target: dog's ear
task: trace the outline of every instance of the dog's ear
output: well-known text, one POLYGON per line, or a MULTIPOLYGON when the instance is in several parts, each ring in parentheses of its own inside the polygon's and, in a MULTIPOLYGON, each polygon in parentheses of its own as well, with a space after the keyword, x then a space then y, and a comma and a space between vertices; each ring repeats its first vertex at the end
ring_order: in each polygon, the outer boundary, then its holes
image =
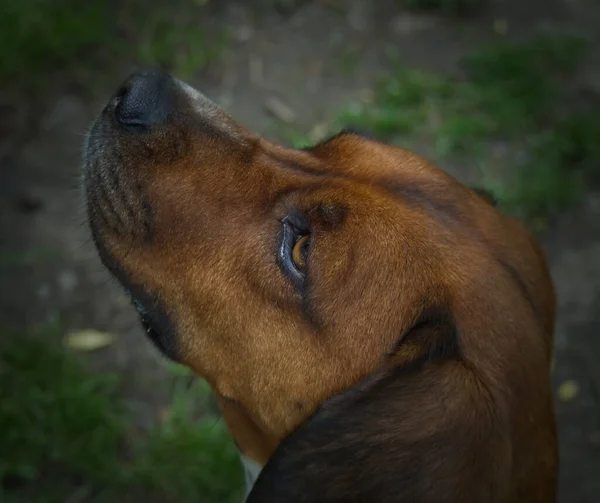
POLYGON ((495 411, 495 403, 487 388, 460 355, 453 330, 443 317, 428 315, 402 338, 389 361, 395 363, 383 367, 351 389, 323 403, 313 416, 282 442, 261 473, 247 503, 287 503, 418 502, 422 503, 499 501, 510 466, 510 450, 506 425, 495 411))

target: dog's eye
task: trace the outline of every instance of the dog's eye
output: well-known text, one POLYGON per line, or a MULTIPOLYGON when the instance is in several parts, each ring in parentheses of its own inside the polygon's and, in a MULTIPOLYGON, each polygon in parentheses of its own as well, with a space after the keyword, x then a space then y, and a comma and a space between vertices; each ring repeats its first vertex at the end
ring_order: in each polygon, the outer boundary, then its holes
POLYGON ((303 273, 305 272, 306 262, 306 254, 308 249, 309 241, 309 235, 304 235, 299 238, 296 242, 292 250, 292 260, 294 264, 299 271, 303 273))
POLYGON ((302 288, 304 283, 307 266, 307 261, 311 237, 306 224, 297 217, 290 217, 285 218, 282 222, 282 228, 281 241, 278 253, 278 259, 279 265, 282 270, 289 278, 297 288, 302 288))

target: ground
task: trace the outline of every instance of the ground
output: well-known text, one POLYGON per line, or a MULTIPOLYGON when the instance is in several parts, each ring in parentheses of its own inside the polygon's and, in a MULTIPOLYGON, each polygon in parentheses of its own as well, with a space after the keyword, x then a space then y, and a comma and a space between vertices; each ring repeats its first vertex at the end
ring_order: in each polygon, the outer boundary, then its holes
MULTIPOLYGON (((491 2, 483 12, 470 17, 451 18, 399 8, 400 1, 306 1, 270 2, 257 0, 249 2, 216 2, 202 6, 197 21, 207 35, 203 43, 215 46, 219 34, 227 34, 214 53, 203 52, 209 64, 199 73, 182 64, 173 68, 245 125, 271 138, 294 143, 299 138, 317 139, 329 131, 340 110, 352 103, 372 104, 378 80, 390 73, 390 62, 400 57, 405 65, 444 75, 456 73, 460 58, 474 47, 499 38, 520 40, 541 26, 552 30, 573 29, 589 38, 590 53, 582 65, 578 85, 594 95, 600 92, 600 6, 593 0, 508 0, 491 2)), ((57 345, 65 333, 90 328, 117 335, 108 346, 76 357, 89 371, 121 375, 119 391, 132 419, 131 431, 148 432, 160 422, 173 394, 172 371, 144 338, 135 315, 122 291, 103 269, 90 242, 79 186, 80 149, 87 126, 129 70, 128 59, 115 57, 95 71, 30 74, 30 89, 7 81, 0 95, 0 278, 0 319, 11 333, 24 333, 51 324, 59 327, 51 342, 57 345)), ((547 252, 559 299, 554 377, 561 445, 560 502, 565 503, 593 503, 600 497, 600 373, 596 361, 600 354, 600 194, 591 180, 585 193, 547 218, 539 235, 547 252)), ((481 183, 481 170, 472 164, 441 160, 443 167, 467 182, 481 183)), ((415 146, 425 155, 435 157, 430 145, 423 141, 415 146)), ((70 501, 87 501, 85 494, 70 501)), ((557 109, 571 103, 555 103, 557 109)))

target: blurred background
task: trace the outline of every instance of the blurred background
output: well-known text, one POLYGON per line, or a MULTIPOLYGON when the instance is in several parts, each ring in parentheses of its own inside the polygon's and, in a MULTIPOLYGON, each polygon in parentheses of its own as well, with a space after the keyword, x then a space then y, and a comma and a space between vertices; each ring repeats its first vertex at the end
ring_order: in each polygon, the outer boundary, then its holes
POLYGON ((185 502, 241 502, 243 479, 237 453, 204 383, 160 357, 144 337, 135 314, 123 292, 102 268, 89 238, 79 185, 80 152, 86 128, 123 79, 138 66, 160 66, 199 88, 246 126, 292 147, 313 143, 347 125, 373 132, 378 138, 417 150, 464 181, 492 189, 504 210, 524 218, 546 248, 559 295, 554 378, 561 445, 560 502, 591 503, 600 501, 600 79, 600 2, 593 0, 157 0, 150 2, 139 0, 0 0, 0 501, 16 503, 185 502))

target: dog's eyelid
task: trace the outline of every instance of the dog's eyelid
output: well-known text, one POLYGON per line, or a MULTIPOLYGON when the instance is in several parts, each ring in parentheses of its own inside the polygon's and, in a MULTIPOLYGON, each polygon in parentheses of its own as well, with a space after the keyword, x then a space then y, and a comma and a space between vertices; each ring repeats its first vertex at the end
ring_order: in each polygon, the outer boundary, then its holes
POLYGON ((321 207, 321 205, 314 205, 308 212, 307 211, 308 215, 312 215, 315 211, 318 211, 321 207))
POLYGON ((283 218, 282 223, 291 227, 295 234, 299 236, 310 234, 310 227, 309 222, 305 215, 301 213, 294 212, 287 215, 283 218))

